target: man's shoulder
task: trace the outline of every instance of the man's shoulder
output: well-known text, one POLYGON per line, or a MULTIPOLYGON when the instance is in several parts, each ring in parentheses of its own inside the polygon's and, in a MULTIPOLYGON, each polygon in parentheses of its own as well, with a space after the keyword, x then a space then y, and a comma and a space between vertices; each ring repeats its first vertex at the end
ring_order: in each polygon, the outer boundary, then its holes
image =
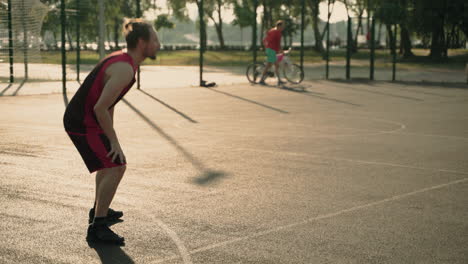
POLYGON ((110 76, 118 77, 122 78, 127 79, 134 76, 134 70, 132 66, 129 62, 125 61, 115 61, 108 66, 106 70, 106 74, 110 76))

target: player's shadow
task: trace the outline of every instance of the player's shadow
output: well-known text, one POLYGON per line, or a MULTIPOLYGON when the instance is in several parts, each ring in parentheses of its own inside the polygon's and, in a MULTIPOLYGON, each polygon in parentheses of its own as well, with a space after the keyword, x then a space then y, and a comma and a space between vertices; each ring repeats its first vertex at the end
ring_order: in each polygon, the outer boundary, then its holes
POLYGON ((117 263, 126 264, 133 264, 135 263, 130 256, 128 256, 125 252, 120 246, 114 245, 109 245, 98 243, 88 243, 88 246, 96 251, 99 257, 102 264, 113 264, 117 263))
POLYGON ((201 174, 190 180, 196 184, 205 186, 214 184, 218 182, 222 178, 226 177, 227 173, 210 169, 188 151, 184 148, 174 139, 152 121, 134 106, 129 102, 125 98, 121 100, 130 108, 141 118, 149 125, 160 135, 164 138, 172 145, 176 148, 176 150, 182 154, 193 166, 201 174))

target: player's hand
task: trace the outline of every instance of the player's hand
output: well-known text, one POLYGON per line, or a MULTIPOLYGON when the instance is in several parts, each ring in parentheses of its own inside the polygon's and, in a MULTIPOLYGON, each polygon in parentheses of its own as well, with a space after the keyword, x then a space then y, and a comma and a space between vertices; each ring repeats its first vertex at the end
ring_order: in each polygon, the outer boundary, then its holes
POLYGON ((107 157, 110 157, 115 164, 115 160, 119 160, 122 163, 126 163, 126 159, 122 150, 119 143, 117 142, 113 143, 111 143, 111 148, 108 154, 107 153, 107 157))

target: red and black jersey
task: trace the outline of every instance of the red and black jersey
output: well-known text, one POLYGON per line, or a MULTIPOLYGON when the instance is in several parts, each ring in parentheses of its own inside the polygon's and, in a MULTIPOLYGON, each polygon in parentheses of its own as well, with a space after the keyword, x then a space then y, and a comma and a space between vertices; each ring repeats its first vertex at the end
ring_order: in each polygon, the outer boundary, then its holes
MULTIPOLYGON (((111 65, 117 62, 127 62, 131 65, 135 72, 138 66, 133 61, 132 57, 128 54, 121 51, 116 51, 105 58, 92 70, 71 100, 66 109, 63 120, 65 129, 69 134, 85 135, 90 133, 95 134, 104 133, 98 122, 94 112, 94 107, 102 93, 104 85, 105 70, 111 65)), ((119 102, 132 86, 135 81, 135 77, 124 89, 113 104, 108 108, 110 109, 118 102, 119 102)))

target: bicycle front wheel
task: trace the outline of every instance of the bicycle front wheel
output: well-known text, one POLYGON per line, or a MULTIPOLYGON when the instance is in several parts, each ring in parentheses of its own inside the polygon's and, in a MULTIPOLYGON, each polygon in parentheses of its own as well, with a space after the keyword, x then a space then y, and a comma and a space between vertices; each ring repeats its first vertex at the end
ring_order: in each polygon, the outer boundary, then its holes
POLYGON ((304 73, 300 66, 296 64, 291 64, 289 65, 285 65, 283 69, 283 73, 286 79, 290 82, 294 84, 298 84, 302 82, 304 78, 304 73))
POLYGON ((261 79, 265 66, 263 63, 255 63, 251 64, 247 67, 246 76, 249 82, 254 84, 259 82, 261 79))

